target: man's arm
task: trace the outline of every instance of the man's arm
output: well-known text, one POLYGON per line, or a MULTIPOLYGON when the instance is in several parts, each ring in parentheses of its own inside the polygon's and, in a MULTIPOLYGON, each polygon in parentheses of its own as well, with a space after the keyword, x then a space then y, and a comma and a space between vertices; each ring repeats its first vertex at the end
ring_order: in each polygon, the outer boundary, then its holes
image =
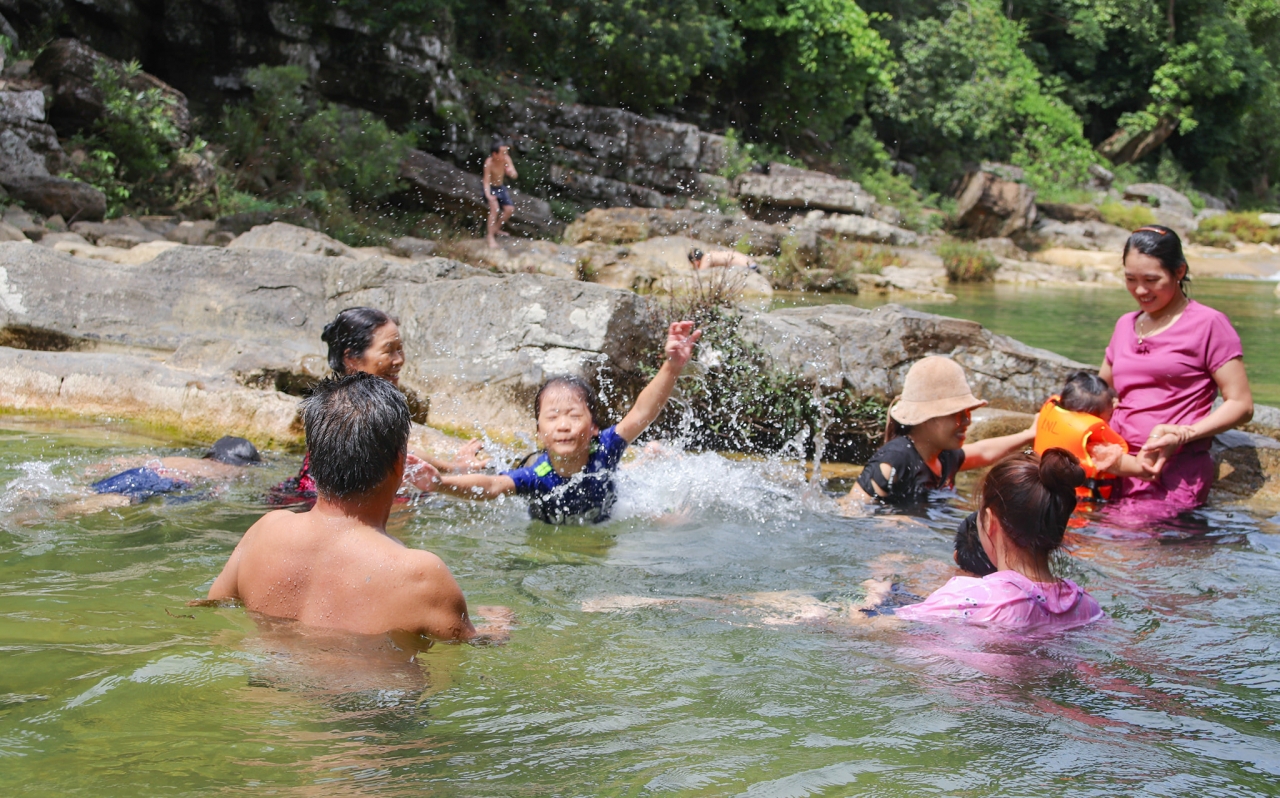
POLYGON ((491 200, 490 183, 490 172, 492 161, 492 155, 485 160, 482 172, 482 182, 483 192, 486 200, 491 200))
POLYGON ((639 395, 630 411, 616 426, 616 432, 629 443, 633 442, 658 416, 669 399, 680 373, 691 358, 694 346, 703 333, 699 330, 695 330, 693 321, 680 321, 670 325, 665 348, 667 359, 657 374, 639 395))
POLYGON ((505 174, 512 179, 517 179, 518 175, 509 152, 504 154, 504 162, 505 160, 504 168, 505 174))
POLYGON ((418 562, 414 581, 416 594, 406 610, 411 619, 407 629, 418 634, 441 640, 466 641, 476 636, 476 629, 470 619, 465 598, 460 587, 446 565, 438 556, 426 551, 419 551, 416 558, 418 562))
MULTIPOLYGON (((242 554, 242 548, 245 537, 238 543, 218 577, 214 581, 210 588, 207 598, 209 600, 223 600, 240 598, 238 588, 238 570, 242 554)), ((245 538, 250 534, 246 532, 245 538)))

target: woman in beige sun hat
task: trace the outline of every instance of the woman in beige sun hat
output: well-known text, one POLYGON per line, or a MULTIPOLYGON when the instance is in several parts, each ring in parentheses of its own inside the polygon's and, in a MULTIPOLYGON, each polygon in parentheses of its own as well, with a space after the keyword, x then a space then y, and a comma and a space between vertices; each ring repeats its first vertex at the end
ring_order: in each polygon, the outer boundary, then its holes
POLYGON ((927 498, 931 490, 954 488, 954 478, 959 471, 988 466, 1016 451, 1031 445, 1035 435, 1035 424, 1023 432, 965 444, 966 433, 971 421, 971 411, 988 403, 973 396, 961 366, 948 357, 928 356, 912 364, 905 378, 902 394, 891 403, 884 444, 873 456, 844 501, 850 503, 883 502, 897 504, 919 503, 927 498))

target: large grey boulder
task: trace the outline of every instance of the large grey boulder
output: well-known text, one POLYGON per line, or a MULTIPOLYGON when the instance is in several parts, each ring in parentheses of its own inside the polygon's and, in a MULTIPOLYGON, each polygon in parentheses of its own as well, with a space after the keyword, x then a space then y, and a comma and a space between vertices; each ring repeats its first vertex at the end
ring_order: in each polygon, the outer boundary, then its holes
POLYGON ((64 153, 53 128, 45 123, 45 98, 42 91, 32 90, 0 90, 0 182, 30 176, 47 176, 63 167, 64 153))
POLYGON ((95 221, 103 219, 106 212, 106 199, 102 192, 88 184, 73 180, 43 175, 30 174, 13 178, 0 176, 0 182, 12 198, 20 201, 46 216, 60 215, 68 221, 75 220, 95 221))
POLYGON ((821 211, 812 211, 803 216, 798 215, 792 218, 791 225, 797 235, 802 236, 806 233, 837 235, 848 239, 901 246, 913 246, 920 242, 920 236, 912 231, 872 218, 846 214, 828 214, 821 211))
POLYGON ((1128 186, 1124 192, 1125 199, 1144 203, 1151 207, 1158 223, 1165 225, 1184 234, 1197 228, 1196 218, 1196 211, 1187 196, 1166 185, 1155 183, 1143 183, 1128 186))
POLYGON ((743 324, 744 335, 764 348, 776 368, 830 387, 851 387, 859 393, 888 400, 900 393, 907 369, 918 359, 929 354, 949 355, 964 367, 974 392, 997 408, 1035 413, 1047 397, 1060 389, 1067 376, 1076 370, 1091 370, 1088 366, 994 333, 973 322, 938 316, 891 304, 868 310, 842 305, 785 309, 748 317, 743 324))
MULTIPOLYGON (((36 59, 33 70, 52 90, 52 100, 49 110, 50 122, 64 137, 90 128, 105 113, 104 96, 94 83, 99 73, 113 74, 123 78, 125 74, 120 62, 106 56, 77 39, 58 39, 48 44, 36 59)), ((152 75, 140 71, 125 80, 126 87, 133 93, 156 92, 165 98, 165 113, 180 134, 175 146, 183 146, 189 142, 191 121, 186 95, 152 75)))
MULTIPOLYGON (((402 164, 400 177, 410 186, 404 196, 430 210, 444 213, 462 215, 478 221, 488 218, 489 205, 484 196, 482 176, 465 171, 439 158, 413 149, 402 164)), ((512 188, 510 193, 516 209, 506 227, 513 231, 534 236, 555 235, 563 229, 563 225, 552 216, 550 206, 546 201, 528 195, 512 188)))
POLYGON ((1098 221, 1064 222, 1052 219, 1041 219, 1032 230, 1024 233, 1024 238, 1038 248, 1060 247, 1065 248, 1098 251, 1121 252, 1131 232, 1124 228, 1098 221))
POLYGON ((660 236, 685 236, 725 247, 745 246, 750 253, 758 256, 778 254, 783 239, 789 234, 787 227, 755 221, 745 216, 670 209, 609 208, 591 210, 579 217, 564 230, 564 242, 574 244, 590 241, 605 244, 626 244, 660 236))
MULTIPOLYGON (((645 301, 636 295, 582 282, 531 275, 498 276, 438 257, 404 265, 384 260, 300 255, 260 248, 172 247, 143 265, 131 266, 76 258, 30 244, 0 243, 0 328, 30 349, 138 355, 188 373, 191 380, 228 377, 240 384, 300 383, 324 374, 325 351, 319 337, 324 324, 340 309, 360 304, 380 307, 399 317, 409 359, 401 376, 408 386, 430 396, 434 423, 510 431, 532 427, 527 402, 543 379, 551 373, 609 371, 613 384, 630 390, 641 365, 661 350, 645 301)), ((122 408, 137 402, 130 386, 120 386, 122 408)))
POLYGON ((875 207, 875 197, 866 191, 857 183, 820 172, 797 168, 778 163, 771 163, 766 174, 750 172, 740 175, 735 182, 736 194, 744 204, 757 208, 821 210, 860 215, 870 214, 875 207))
POLYGON ((1010 237, 1031 226, 1036 218, 1035 191, 1026 184, 1013 179, 1021 171, 1001 164, 984 164, 982 168, 969 171, 962 180, 957 196, 957 204, 953 219, 954 226, 976 238, 997 237, 1010 237))
POLYGON ((356 257, 355 251, 347 245, 325 234, 306 228, 279 222, 273 222, 267 225, 257 226, 234 239, 226 246, 233 249, 255 248, 270 249, 298 254, 315 255, 329 257, 356 257))
POLYGON ((563 194, 592 202, 662 208, 670 197, 704 197, 727 192, 727 181, 715 175, 725 164, 726 148, 724 137, 707 133, 689 123, 652 119, 623 109, 565 103, 547 91, 528 91, 516 96, 481 96, 479 112, 487 127, 513 141, 515 153, 549 153, 553 168, 549 176, 553 185, 563 194))

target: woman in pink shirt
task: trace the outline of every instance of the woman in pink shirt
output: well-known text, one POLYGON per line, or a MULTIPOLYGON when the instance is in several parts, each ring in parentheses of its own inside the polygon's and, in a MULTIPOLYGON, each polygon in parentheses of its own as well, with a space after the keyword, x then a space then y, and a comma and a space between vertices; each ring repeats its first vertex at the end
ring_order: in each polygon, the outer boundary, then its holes
POLYGON ((1253 401, 1243 362, 1240 338, 1224 314, 1190 299, 1184 291, 1189 272, 1178 235, 1166 226, 1154 225, 1134 231, 1124 247, 1124 282, 1140 308, 1119 318, 1099 374, 1117 390, 1120 401, 1109 425, 1129 443, 1130 450, 1148 463, 1155 479, 1122 478, 1116 496, 1130 513, 1136 512, 1149 519, 1168 517, 1204 503, 1215 473, 1209 451, 1213 436, 1252 419, 1253 401), (1225 401, 1216 411, 1211 408, 1219 392, 1225 401))
POLYGON ((978 529, 982 547, 997 570, 983 577, 955 576, 921 603, 900 608, 895 613, 899 618, 929 622, 954 621, 1031 632, 1063 630, 1085 625, 1104 617, 1097 601, 1072 581, 1054 576, 1049 569, 1049 554, 1061 546, 1067 523, 1076 505, 1075 489, 1086 481, 1078 460, 1064 449, 1051 448, 1039 456, 1030 451, 1004 459, 992 468, 979 486, 978 529))

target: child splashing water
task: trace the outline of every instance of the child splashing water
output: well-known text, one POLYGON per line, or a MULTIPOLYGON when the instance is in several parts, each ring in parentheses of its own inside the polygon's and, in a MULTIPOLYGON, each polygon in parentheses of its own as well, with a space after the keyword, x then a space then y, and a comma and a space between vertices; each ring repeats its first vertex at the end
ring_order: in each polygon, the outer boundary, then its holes
POLYGON ((997 570, 981 578, 956 576, 922 603, 899 608, 895 614, 904 619, 930 622, 951 621, 1028 631, 1064 630, 1088 624, 1104 616, 1096 601, 1071 580, 1054 577, 1049 568, 1049 555, 1061 546, 1067 524, 1076 503, 1076 488, 1084 484, 1084 472, 1075 456, 1055 447, 1040 455, 1029 453, 1012 456, 995 465, 980 484, 977 529, 981 547, 997 570))
POLYGON ((617 425, 601 430, 594 393, 584 381, 575 377, 555 377, 545 382, 535 399, 538 442, 544 449, 530 465, 497 475, 474 474, 441 476, 428 465, 414 458, 413 466, 419 469, 412 483, 424 490, 437 490, 465 498, 492 499, 511 493, 530 496, 530 516, 554 524, 606 521, 615 499, 613 474, 625 449, 659 416, 702 333, 689 320, 670 324, 665 348, 666 360, 658 373, 637 398, 632 408, 617 425))

